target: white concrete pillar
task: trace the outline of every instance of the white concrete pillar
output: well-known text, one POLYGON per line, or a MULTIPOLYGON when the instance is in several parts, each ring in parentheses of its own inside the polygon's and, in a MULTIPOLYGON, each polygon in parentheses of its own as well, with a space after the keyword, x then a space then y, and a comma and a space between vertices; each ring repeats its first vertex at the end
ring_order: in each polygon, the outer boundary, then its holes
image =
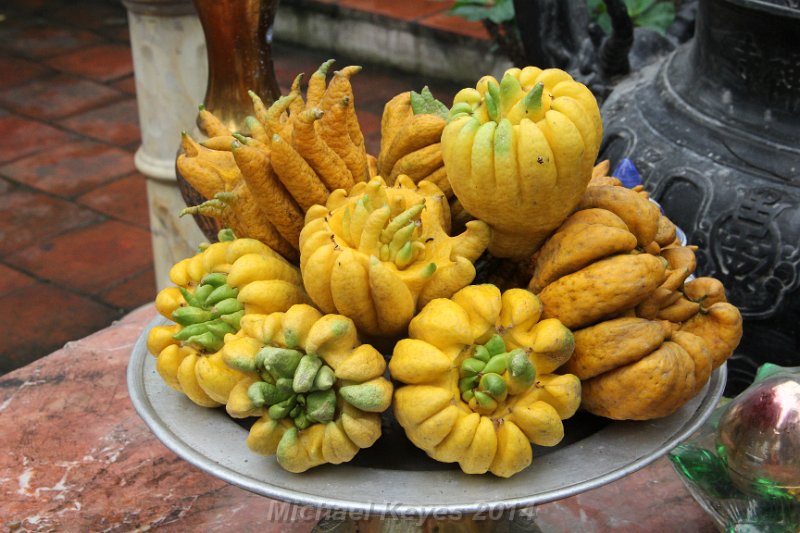
POLYGON ((135 155, 135 167, 147 177, 147 188, 157 289, 169 286, 168 271, 175 262, 196 253, 198 244, 206 239, 191 217, 178 218, 178 214, 185 205, 178 188, 175 171, 175 161, 180 143, 180 132, 194 130, 198 107, 205 95, 208 72, 207 58, 204 34, 191 0, 122 0, 127 9, 142 143, 135 155))

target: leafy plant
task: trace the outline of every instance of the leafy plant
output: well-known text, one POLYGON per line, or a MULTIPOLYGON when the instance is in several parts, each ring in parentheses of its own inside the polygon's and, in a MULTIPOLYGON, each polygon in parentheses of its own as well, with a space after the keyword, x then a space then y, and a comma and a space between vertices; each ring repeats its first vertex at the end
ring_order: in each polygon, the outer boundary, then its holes
MULTIPOLYGON (((635 26, 652 29, 664 34, 675 18, 675 8, 673 2, 668 0, 624 0, 629 15, 635 26)), ((611 32, 611 21, 603 0, 587 0, 587 6, 591 19, 597 23, 607 34, 611 32)))
MULTIPOLYGON (((488 20, 495 24, 501 24, 513 20, 515 15, 513 0, 456 0, 450 14, 471 21, 477 21, 488 20)), ((668 0, 624 0, 629 14, 635 26, 651 28, 661 33, 665 32, 672 22, 675 16, 675 8, 673 2, 668 0)), ((599 24, 606 34, 611 33, 611 22, 603 0, 586 0, 587 6, 591 19, 599 24)))
POLYGON ((513 20, 515 15, 513 0, 456 0, 453 7, 450 11, 450 15, 459 16, 470 21, 479 21, 487 19, 495 24, 499 24, 513 20))

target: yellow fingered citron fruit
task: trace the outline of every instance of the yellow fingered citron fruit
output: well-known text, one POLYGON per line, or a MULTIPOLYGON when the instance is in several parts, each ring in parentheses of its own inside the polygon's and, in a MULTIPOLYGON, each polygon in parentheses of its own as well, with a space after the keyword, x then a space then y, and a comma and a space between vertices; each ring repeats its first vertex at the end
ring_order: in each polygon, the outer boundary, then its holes
POLYGON ((691 278, 697 265, 694 246, 684 246, 677 238, 674 224, 663 215, 643 190, 623 188, 607 177, 602 164, 575 210, 542 245, 531 262, 532 277, 527 287, 541 300, 543 324, 554 318, 574 331, 574 354, 558 371, 573 374, 582 381, 582 408, 592 414, 618 420, 648 420, 671 415, 699 393, 709 380, 711 372, 731 356, 742 335, 742 318, 737 308, 726 301, 724 285, 718 280, 707 277, 691 278))
POLYGON ((443 161, 452 190, 464 208, 473 216, 488 223, 493 231, 489 252, 498 257, 528 258, 552 231, 558 227, 579 202, 590 179, 602 136, 602 122, 597 102, 589 89, 561 70, 527 67, 523 69, 509 69, 500 82, 488 75, 481 79, 475 89, 465 88, 457 94, 441 139, 443 161))
MULTIPOLYGON (((324 463, 338 464, 352 460, 360 449, 371 446, 381 435, 380 414, 391 405, 393 386, 383 375, 386 368, 384 356, 369 344, 360 344, 354 322, 345 316, 332 314, 324 315, 310 305, 298 304, 285 311, 264 315, 253 314, 243 317, 241 330, 237 335, 238 340, 256 344, 256 350, 248 367, 259 376, 248 384, 241 404, 263 411, 249 432, 247 446, 260 455, 276 455, 277 462, 286 470, 298 473, 324 463)), ((225 361, 231 366, 242 364, 229 356, 225 361)))
POLYGON ((392 336, 404 333, 414 314, 428 302, 436 298, 449 297, 475 278, 474 263, 487 247, 490 237, 489 227, 482 221, 471 221, 460 235, 449 237, 450 215, 447 199, 437 186, 426 180, 416 183, 402 174, 394 186, 388 187, 380 176, 365 183, 356 184, 349 194, 339 189, 332 193, 326 205, 313 206, 308 212, 300 240, 302 278, 308 295, 323 312, 342 314, 351 318, 362 333, 379 336, 392 336))
POLYGON ((465 473, 478 474, 489 472, 501 477, 510 477, 527 467, 532 461, 532 444, 554 446, 565 436, 562 420, 573 416, 580 403, 581 380, 571 374, 558 375, 551 373, 571 357, 574 346, 573 334, 556 319, 540 320, 543 305, 534 294, 524 289, 510 289, 503 293, 493 284, 468 285, 448 299, 441 298, 430 301, 409 324, 409 337, 396 343, 389 367, 392 378, 402 384, 395 393, 394 413, 410 440, 434 459, 444 462, 457 462, 465 473))
POLYGON ((242 400, 247 385, 258 377, 250 364, 258 348, 254 343, 237 337, 243 317, 253 313, 270 313, 284 311, 294 305, 309 302, 301 282, 299 269, 265 244, 254 239, 234 237, 230 230, 222 230, 219 242, 210 245, 197 254, 176 263, 169 272, 170 279, 175 285, 164 289, 156 296, 155 306, 159 313, 172 320, 175 324, 151 327, 147 341, 148 351, 157 358, 156 369, 167 385, 183 393, 196 404, 206 407, 225 405, 228 413, 235 417, 255 416, 261 412, 242 400))

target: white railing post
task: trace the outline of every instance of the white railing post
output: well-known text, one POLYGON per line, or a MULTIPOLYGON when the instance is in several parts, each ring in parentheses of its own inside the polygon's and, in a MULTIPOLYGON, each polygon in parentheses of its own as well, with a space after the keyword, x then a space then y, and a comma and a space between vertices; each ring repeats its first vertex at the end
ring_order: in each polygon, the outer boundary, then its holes
POLYGON ((203 31, 191 0, 121 0, 127 9, 142 143, 135 155, 135 167, 146 177, 156 281, 159 290, 170 284, 168 278, 169 269, 177 261, 196 253, 197 245, 206 239, 191 217, 179 218, 178 214, 185 205, 178 188, 175 171, 175 160, 179 146, 181 130, 194 130, 198 106, 203 101, 208 75, 207 55, 203 31))

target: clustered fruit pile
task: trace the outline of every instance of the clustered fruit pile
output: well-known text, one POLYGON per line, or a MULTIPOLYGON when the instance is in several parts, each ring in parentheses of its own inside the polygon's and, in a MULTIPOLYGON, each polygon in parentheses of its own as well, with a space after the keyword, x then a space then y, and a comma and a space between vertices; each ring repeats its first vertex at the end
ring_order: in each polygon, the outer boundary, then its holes
POLYGON ((509 69, 500 82, 488 75, 457 94, 450 110, 427 91, 400 93, 386 104, 381 125, 381 148, 377 158, 366 153, 349 78, 361 69, 350 65, 328 77, 329 60, 310 77, 304 99, 299 75, 288 94, 268 107, 253 93, 254 115, 246 118, 247 134, 229 131, 205 108, 198 118, 209 138, 199 143, 185 134, 177 169, 207 201, 186 211, 218 217, 226 227, 217 242, 173 266, 169 276, 175 285, 158 294, 156 308, 175 325, 153 327, 147 343, 163 381, 200 406, 225 408, 235 418, 256 417, 246 442, 255 453, 275 456, 283 468, 298 473, 321 464, 346 462, 381 437, 381 414, 390 407, 411 442, 438 461, 457 463, 464 472, 510 477, 532 463, 532 445, 554 446, 564 438, 563 422, 579 409, 617 420, 646 420, 671 415, 702 390, 712 372, 732 354, 743 332, 740 312, 725 300, 725 289, 717 279, 695 277, 695 248, 679 242, 675 227, 641 187, 626 189, 608 173, 608 161, 595 166, 603 131, 599 110, 589 90, 560 69, 509 69), (508 266, 493 273, 493 283, 476 282, 476 264, 490 257, 508 266))

